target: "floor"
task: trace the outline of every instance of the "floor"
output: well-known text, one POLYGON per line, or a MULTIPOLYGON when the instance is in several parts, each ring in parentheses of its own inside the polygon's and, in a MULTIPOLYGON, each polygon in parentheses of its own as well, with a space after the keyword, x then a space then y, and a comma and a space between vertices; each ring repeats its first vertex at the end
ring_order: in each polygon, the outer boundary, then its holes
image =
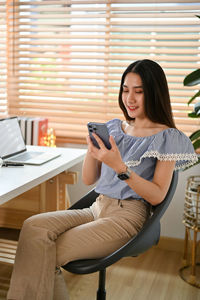
MULTIPOLYGON (((107 269, 107 278, 106 282, 107 300, 161 300, 200 300, 200 289, 189 284, 180 278, 179 273, 179 269, 181 265, 181 256, 179 252, 169 251, 153 248, 136 258, 129 257, 121 260, 107 269)), ((75 275, 64 271, 63 273, 67 284, 70 296, 70 300, 95 300, 98 279, 98 275, 97 273, 86 275, 75 275)), ((12 266, 4 265, 0 265, 0 277, 1 281, 0 286, 0 300, 5 300, 10 276, 12 271, 12 266)), ((197 274, 200 279, 200 272, 197 274)))

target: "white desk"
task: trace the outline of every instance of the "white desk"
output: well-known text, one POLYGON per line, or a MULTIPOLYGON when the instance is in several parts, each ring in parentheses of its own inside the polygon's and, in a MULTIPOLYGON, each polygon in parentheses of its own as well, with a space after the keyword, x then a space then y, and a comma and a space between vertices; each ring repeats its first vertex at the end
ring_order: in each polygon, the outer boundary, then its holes
MULTIPOLYGON (((6 167, 0 168, 0 204, 2 204, 13 198, 42 183, 55 176, 72 167, 78 163, 82 161, 85 155, 86 151, 85 149, 63 148, 50 148, 50 151, 52 151, 61 153, 61 156, 46 163, 40 166, 26 165, 22 167, 6 167)), ((46 147, 42 147, 28 146, 28 148, 39 151, 47 151, 46 147)))
POLYGON ((66 148, 51 148, 43 147, 30 146, 26 147, 35 150, 44 151, 57 151, 62 155, 40 166, 26 165, 22 167, 4 167, 0 168, 0 226, 19 228, 24 219, 35 213, 60 209, 66 209, 66 202, 65 185, 68 183, 75 183, 74 174, 67 173, 66 170, 67 170, 83 160, 86 153, 86 149, 66 148), (9 218, 7 209, 10 209, 10 218, 15 216, 15 221, 11 220, 5 224, 4 220, 9 218), (34 196, 29 197, 28 191, 30 190, 34 191, 34 196), (40 199, 37 205, 33 199, 39 196, 40 199), (16 226, 11 224, 17 220, 16 226), (26 215, 25 211, 30 212, 26 215), (28 198, 32 199, 28 202, 28 198), (22 213, 19 213, 20 209, 22 213), (2 219, 4 223, 2 225, 2 219))

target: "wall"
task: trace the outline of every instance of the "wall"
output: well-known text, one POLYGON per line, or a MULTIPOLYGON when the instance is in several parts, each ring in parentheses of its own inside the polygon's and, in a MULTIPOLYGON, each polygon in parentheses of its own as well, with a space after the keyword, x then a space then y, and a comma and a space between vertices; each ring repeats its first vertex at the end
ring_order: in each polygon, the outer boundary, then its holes
POLYGON ((72 168, 68 170, 70 171, 74 171, 78 172, 78 183, 74 185, 68 185, 68 191, 70 198, 71 205, 77 201, 90 190, 95 186, 87 186, 83 184, 81 174, 82 167, 82 163, 80 163, 75 166, 72 168))
POLYGON ((162 236, 178 238, 184 238, 185 228, 185 227, 182 222, 183 216, 184 205, 185 191, 187 180, 188 177, 194 175, 200 175, 200 164, 199 164, 183 172, 179 172, 179 178, 177 188, 175 194, 171 203, 168 209, 162 219, 161 224, 161 234, 162 236))
MULTIPOLYGON (((179 179, 176 191, 173 199, 167 211, 163 217, 161 221, 161 236, 176 238, 184 238, 184 232, 185 228, 182 223, 182 219, 184 206, 185 186, 186 187, 187 178, 192 175, 200 175, 200 165, 197 165, 183 172, 179 172, 179 179)), ((79 172, 79 180, 77 184, 73 186, 72 185, 68 187, 68 190, 70 197, 72 203, 76 202, 80 197, 86 193, 92 188, 84 185, 81 180, 81 168, 82 164, 78 164, 70 170, 77 171, 79 172)))

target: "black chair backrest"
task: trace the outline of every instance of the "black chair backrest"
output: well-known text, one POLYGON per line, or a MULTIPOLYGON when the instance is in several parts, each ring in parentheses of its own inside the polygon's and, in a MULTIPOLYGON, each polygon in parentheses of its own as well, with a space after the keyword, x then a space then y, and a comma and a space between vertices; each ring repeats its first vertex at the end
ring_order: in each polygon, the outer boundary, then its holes
POLYGON ((127 251, 127 255, 125 256, 136 256, 140 254, 159 242, 160 234, 160 220, 163 215, 167 209, 172 199, 175 192, 178 181, 178 172, 174 171, 172 179, 169 189, 165 198, 161 203, 154 207, 153 207, 151 216, 145 223, 143 227, 140 232, 126 244, 130 243, 128 249, 129 247, 130 251, 127 251), (135 245, 132 249, 131 244, 135 245))
POLYGON ((95 201, 99 194, 95 192, 95 190, 93 189, 90 191, 79 200, 67 209, 82 209, 88 207, 90 207, 94 201, 95 201))

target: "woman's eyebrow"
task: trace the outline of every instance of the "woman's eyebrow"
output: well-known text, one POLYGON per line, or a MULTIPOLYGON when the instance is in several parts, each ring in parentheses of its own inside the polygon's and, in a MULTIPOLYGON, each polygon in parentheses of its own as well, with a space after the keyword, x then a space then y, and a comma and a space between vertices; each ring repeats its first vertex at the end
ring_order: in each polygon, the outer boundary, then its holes
MULTIPOLYGON (((142 88, 142 86, 133 86, 133 88, 142 88)), ((128 88, 128 86, 124 84, 123 83, 123 87, 128 88)))

